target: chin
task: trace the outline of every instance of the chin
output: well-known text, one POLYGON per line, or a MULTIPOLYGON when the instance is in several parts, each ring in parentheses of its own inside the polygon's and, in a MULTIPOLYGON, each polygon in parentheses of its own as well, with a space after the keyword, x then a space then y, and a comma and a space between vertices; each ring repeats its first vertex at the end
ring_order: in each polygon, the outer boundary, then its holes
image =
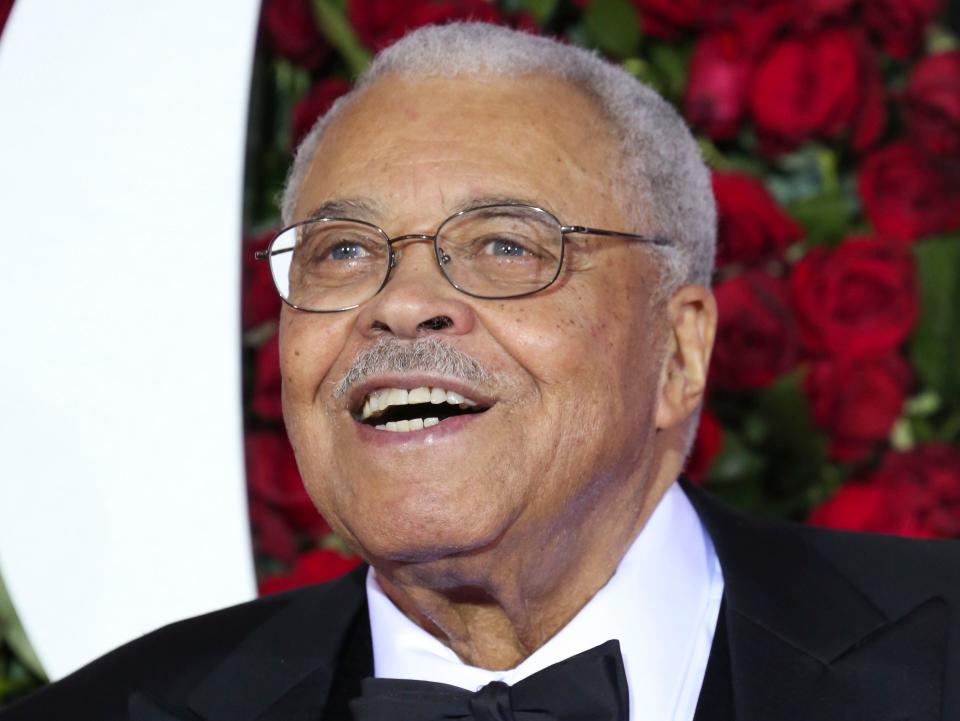
POLYGON ((495 513, 477 513, 475 504, 462 505, 449 503, 443 508, 428 507, 404 508, 400 506, 380 506, 378 511, 347 515, 358 520, 343 523, 345 532, 364 557, 374 565, 397 565, 434 563, 448 559, 463 558, 495 545, 509 526, 509 517, 504 518, 495 513))

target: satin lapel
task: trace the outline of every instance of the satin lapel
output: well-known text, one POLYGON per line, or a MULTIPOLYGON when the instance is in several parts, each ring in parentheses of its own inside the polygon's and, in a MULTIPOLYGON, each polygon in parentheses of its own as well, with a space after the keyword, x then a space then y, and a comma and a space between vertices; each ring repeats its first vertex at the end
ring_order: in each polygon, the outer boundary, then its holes
POLYGON ((188 697, 189 707, 205 721, 301 721, 319 721, 328 697, 345 637, 356 621, 361 621, 359 614, 365 607, 364 582, 366 567, 362 566, 333 584, 296 592, 291 603, 250 634, 188 697))
POLYGON ((869 719, 873 721, 934 721, 940 718, 949 608, 941 598, 918 598, 908 611, 893 616, 838 571, 790 525, 752 519, 724 507, 701 490, 682 484, 712 538, 725 578, 724 598, 734 702, 737 721, 808 721, 844 719, 869 719))

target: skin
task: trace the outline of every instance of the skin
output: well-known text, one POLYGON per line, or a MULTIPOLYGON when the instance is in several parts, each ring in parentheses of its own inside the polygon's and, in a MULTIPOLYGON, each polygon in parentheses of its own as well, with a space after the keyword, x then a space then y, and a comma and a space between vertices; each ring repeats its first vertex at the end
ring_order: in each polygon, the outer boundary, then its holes
MULTIPOLYGON (((378 295, 353 311, 311 315, 285 307, 280 323, 284 416, 307 490, 332 527, 375 568, 384 590, 407 615, 451 647, 465 663, 491 669, 512 668, 546 642, 602 587, 660 499, 681 470, 690 416, 701 403, 716 321, 715 303, 707 288, 686 285, 666 301, 651 301, 658 270, 648 247, 620 239, 570 236, 562 275, 554 286, 530 297, 503 301, 474 299, 457 291, 442 277, 429 243, 405 243, 390 281, 378 295), (335 398, 332 389, 359 352, 382 338, 408 341, 429 333, 480 361, 496 378, 486 387, 463 390, 493 407, 451 432, 410 434, 403 442, 375 443, 354 418, 358 397, 335 398), (443 315, 453 323, 437 331, 420 324, 443 315)), ((656 229, 630 225, 631 210, 615 191, 618 150, 606 121, 590 99, 562 81, 548 78, 439 78, 414 80, 395 77, 378 81, 353 100, 328 128, 297 198, 296 220, 330 200, 371 199, 378 211, 353 214, 383 227, 390 235, 434 232, 441 221, 469 202, 492 196, 526 200, 547 209, 565 223, 649 233, 656 229)))

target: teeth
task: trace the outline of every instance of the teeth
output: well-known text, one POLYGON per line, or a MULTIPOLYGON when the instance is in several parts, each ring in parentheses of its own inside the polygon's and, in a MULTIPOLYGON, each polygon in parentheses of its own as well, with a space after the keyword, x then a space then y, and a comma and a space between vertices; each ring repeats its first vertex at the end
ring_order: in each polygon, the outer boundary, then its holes
POLYGON ((431 390, 426 387, 421 387, 409 391, 407 402, 410 404, 426 403, 430 402, 431 396, 431 390))
MULTIPOLYGON (((371 392, 364 401, 361 412, 361 419, 365 420, 376 414, 381 413, 391 406, 414 404, 437 404, 446 403, 464 408, 476 406, 476 402, 456 392, 438 387, 419 387, 411 390, 396 388, 383 388, 371 392)), ((424 427, 429 427, 427 421, 432 419, 423 419, 424 427)), ((389 422, 386 429, 391 431, 389 422)))
POLYGON ((374 426, 378 430, 394 432, 405 432, 416 431, 431 427, 440 423, 439 418, 435 417, 422 418, 403 420, 374 426))

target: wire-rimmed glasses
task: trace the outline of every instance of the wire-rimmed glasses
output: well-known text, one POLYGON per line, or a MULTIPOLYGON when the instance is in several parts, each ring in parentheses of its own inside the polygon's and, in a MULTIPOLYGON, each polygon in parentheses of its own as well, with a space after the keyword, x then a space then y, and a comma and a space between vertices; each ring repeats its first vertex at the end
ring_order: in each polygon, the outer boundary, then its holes
POLYGON ((268 260, 275 285, 284 302, 299 310, 324 313, 351 310, 375 296, 386 284, 397 261, 396 244, 403 242, 431 241, 439 268, 452 287, 468 295, 484 299, 507 299, 531 295, 547 288, 559 277, 564 255, 566 234, 580 234, 617 237, 663 246, 672 245, 671 240, 632 233, 561 224, 550 212, 538 207, 520 204, 497 204, 476 207, 461 211, 444 220, 433 235, 411 234, 390 238, 381 228, 369 222, 347 218, 325 217, 301 221, 278 232, 265 250, 256 252, 257 259, 268 260))

